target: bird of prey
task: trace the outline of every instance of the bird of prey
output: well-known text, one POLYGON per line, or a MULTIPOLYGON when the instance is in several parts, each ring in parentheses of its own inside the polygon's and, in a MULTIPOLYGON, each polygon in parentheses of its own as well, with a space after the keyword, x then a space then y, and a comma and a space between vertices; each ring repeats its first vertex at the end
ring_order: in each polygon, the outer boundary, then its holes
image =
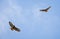
POLYGON ((14 26, 16 25, 11 24, 13 23, 9 21, 9 24, 11 28, 9 28, 13 31, 14 30, 20 32, 20 29, 16 27, 14 26))
POLYGON ((48 11, 51 7, 50 5, 48 8, 40 10, 41 11, 48 12, 48 11))

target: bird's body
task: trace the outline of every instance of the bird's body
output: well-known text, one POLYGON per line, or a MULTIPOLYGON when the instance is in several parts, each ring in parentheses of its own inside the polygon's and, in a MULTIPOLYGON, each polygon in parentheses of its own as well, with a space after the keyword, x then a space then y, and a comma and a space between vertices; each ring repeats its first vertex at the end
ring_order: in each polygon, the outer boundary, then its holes
POLYGON ((11 28, 9 28, 13 31, 14 30, 19 32, 21 30, 18 28, 14 26, 16 25, 11 24, 13 23, 9 21, 9 24, 11 28))
POLYGON ((41 11, 48 12, 48 11, 51 7, 50 5, 48 8, 40 10, 41 11))

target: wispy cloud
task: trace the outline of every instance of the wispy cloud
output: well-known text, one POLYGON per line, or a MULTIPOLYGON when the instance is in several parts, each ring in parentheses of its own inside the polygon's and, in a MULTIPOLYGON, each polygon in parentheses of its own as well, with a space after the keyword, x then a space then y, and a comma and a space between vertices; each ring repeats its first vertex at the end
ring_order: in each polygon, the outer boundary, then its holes
MULTIPOLYGON (((2 3, 5 4, 4 6, 5 8, 0 12, 1 15, 0 15, 0 30, 1 30, 1 34, 2 32, 7 32, 7 31, 9 27, 8 26, 9 26, 8 23, 9 21, 14 21, 14 20, 17 21, 17 20, 15 20, 18 17, 19 18, 19 16, 21 15, 21 12, 22 12, 22 7, 17 5, 16 3, 14 2, 15 0, 13 1, 12 0, 7 0, 5 2, 2 3), (7 6, 6 8, 5 6, 7 6), (7 4, 7 5, 6 4, 7 4), (1 13, 2 13, 2 14, 1 13), (7 27, 8 27, 8 28, 7 27)), ((3 5, 2 6, 3 6, 3 5)))

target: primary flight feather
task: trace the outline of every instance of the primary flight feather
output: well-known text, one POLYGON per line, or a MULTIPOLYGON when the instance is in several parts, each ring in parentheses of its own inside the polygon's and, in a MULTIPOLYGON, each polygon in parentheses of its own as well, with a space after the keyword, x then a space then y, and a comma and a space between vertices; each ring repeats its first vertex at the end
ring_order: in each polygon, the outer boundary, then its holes
POLYGON ((48 11, 51 7, 50 5, 49 7, 45 9, 41 9, 40 11, 48 12, 48 11))
POLYGON ((9 24, 11 28, 9 28, 13 31, 14 30, 20 32, 20 29, 16 27, 14 26, 16 25, 11 24, 13 23, 9 21, 9 24))

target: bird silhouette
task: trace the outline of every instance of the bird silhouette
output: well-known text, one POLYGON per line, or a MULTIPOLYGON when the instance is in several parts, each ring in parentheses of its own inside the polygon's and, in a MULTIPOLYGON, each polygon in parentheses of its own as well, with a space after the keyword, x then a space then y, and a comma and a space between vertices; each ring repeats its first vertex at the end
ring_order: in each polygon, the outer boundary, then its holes
POLYGON ((48 11, 51 7, 50 5, 49 7, 45 9, 41 9, 40 11, 48 12, 48 11))
POLYGON ((20 29, 16 27, 14 26, 16 25, 11 24, 13 23, 9 21, 9 24, 11 28, 9 28, 13 31, 14 30, 20 32, 20 29))

